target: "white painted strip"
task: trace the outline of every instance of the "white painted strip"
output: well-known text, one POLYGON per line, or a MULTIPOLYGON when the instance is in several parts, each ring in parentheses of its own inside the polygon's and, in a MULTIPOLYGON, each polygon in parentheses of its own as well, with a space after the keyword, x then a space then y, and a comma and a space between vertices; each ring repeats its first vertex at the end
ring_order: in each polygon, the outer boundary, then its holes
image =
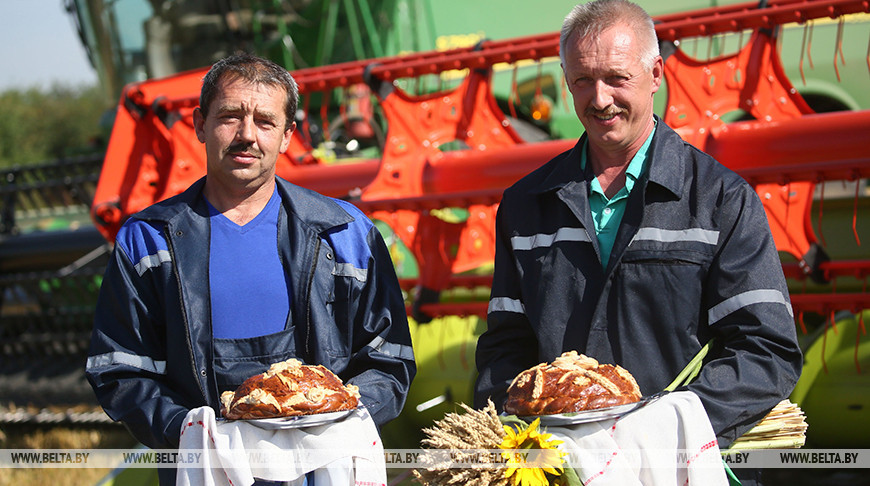
POLYGON ((515 251, 525 250, 529 250, 537 248, 545 248, 551 246, 557 242, 569 241, 574 242, 591 242, 585 229, 581 228, 561 228, 553 234, 537 234, 530 236, 515 236, 511 238, 511 243, 515 251))
POLYGON ((401 359, 412 361, 414 360, 413 348, 410 346, 388 342, 383 337, 379 336, 367 345, 368 346, 383 354, 401 359))
POLYGON ((637 234, 633 238, 634 241, 655 241, 667 243, 674 242, 697 242, 710 245, 716 245, 718 241, 719 231, 713 230, 707 230, 700 228, 692 228, 680 230, 670 230, 650 227, 646 227, 638 230, 637 234))
POLYGON ((87 370, 100 367, 119 365, 126 365, 154 373, 164 375, 166 374, 166 361, 158 361, 146 356, 140 356, 124 352, 117 351, 88 357, 86 367, 87 370))
POLYGON ((500 311, 507 312, 512 312, 521 314, 525 314, 524 305, 520 300, 503 297, 497 297, 490 300, 488 308, 488 313, 500 311))
POLYGON ((367 279, 367 269, 360 269, 349 263, 337 263, 333 272, 333 275, 347 277, 351 277, 363 283, 365 283, 367 279))
POLYGON ((789 302, 785 297, 782 292, 772 289, 761 289, 744 292, 727 299, 708 310, 708 318, 709 324, 714 324, 728 315, 736 311, 753 304, 766 303, 781 304, 787 307, 789 314, 793 316, 793 311, 789 302))
POLYGON ((149 269, 160 266, 163 263, 171 261, 170 253, 166 250, 159 250, 156 254, 143 257, 134 267, 140 277, 149 269))

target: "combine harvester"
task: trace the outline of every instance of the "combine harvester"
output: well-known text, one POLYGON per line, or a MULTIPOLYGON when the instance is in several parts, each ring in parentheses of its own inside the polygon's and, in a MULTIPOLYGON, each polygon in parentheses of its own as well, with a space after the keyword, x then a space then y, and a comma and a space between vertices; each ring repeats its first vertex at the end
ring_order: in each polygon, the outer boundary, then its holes
MULTIPOLYGON (((296 69, 292 55, 284 58, 299 83, 303 106, 289 151, 278 161, 278 175, 300 185, 355 203, 376 221, 391 248, 403 288, 407 291, 419 372, 401 420, 419 427, 453 409, 453 402, 470 402, 474 374, 474 344, 484 326, 494 249, 494 218, 503 189, 553 156, 572 147, 580 133, 558 65, 558 32, 495 40, 474 39, 473 45, 296 69)), ((866 235, 868 199, 864 180, 870 176, 870 6, 867 0, 773 0, 761 3, 742 3, 681 13, 654 14, 665 57, 666 89, 658 94, 658 113, 682 136, 749 180, 763 200, 790 285, 798 333, 807 344, 806 371, 793 398, 808 414, 810 440, 827 447, 868 447, 865 431, 870 425, 870 387, 862 375, 870 371, 870 355, 862 310, 870 308, 865 282, 870 271, 870 253, 859 248, 866 235), (860 41, 843 41, 857 30, 860 41)), ((111 241, 125 218, 148 205, 178 193, 205 173, 204 153, 193 132, 192 114, 206 67, 124 85, 106 154, 90 206, 93 223, 105 241, 111 241)), ((566 3, 552 20, 555 27, 572 4, 566 3)))

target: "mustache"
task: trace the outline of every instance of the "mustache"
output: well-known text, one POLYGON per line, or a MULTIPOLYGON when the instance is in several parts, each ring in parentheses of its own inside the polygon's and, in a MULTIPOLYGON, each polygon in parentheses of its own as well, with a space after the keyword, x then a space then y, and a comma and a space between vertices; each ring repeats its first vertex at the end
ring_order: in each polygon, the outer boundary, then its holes
POLYGON ((617 115, 625 111, 612 105, 611 105, 606 108, 602 110, 598 110, 590 107, 585 110, 585 114, 588 116, 600 116, 604 117, 613 116, 617 115))
POLYGON ((225 151, 226 154, 233 153, 247 153, 251 155, 256 157, 260 157, 263 155, 261 151, 253 146, 253 144, 249 143, 242 142, 238 142, 230 145, 225 151))

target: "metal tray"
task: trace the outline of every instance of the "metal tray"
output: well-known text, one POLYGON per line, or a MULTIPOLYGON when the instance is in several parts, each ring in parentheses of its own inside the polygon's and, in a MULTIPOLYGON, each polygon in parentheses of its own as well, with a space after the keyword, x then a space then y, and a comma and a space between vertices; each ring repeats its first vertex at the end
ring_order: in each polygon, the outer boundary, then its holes
POLYGON ((563 426, 580 424, 601 421, 620 417, 637 410, 658 399, 663 394, 658 394, 642 398, 637 402, 599 409, 559 414, 519 417, 529 422, 539 418, 541 426, 563 426))
POLYGON ((297 416, 260 419, 241 420, 238 422, 244 422, 263 429, 271 430, 301 428, 317 426, 330 424, 338 422, 346 418, 357 410, 357 409, 339 411, 297 416))

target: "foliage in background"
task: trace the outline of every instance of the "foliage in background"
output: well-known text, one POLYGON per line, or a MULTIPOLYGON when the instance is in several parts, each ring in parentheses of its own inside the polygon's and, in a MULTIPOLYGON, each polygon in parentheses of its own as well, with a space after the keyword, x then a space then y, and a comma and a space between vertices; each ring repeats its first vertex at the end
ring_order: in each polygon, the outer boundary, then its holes
POLYGON ((101 125, 101 121, 111 107, 106 105, 98 86, 71 87, 60 85, 55 85, 47 89, 34 88, 9 90, 0 92, 0 105, 2 112, 0 119, 0 167, 34 164, 71 156, 103 150, 109 129, 101 125))

